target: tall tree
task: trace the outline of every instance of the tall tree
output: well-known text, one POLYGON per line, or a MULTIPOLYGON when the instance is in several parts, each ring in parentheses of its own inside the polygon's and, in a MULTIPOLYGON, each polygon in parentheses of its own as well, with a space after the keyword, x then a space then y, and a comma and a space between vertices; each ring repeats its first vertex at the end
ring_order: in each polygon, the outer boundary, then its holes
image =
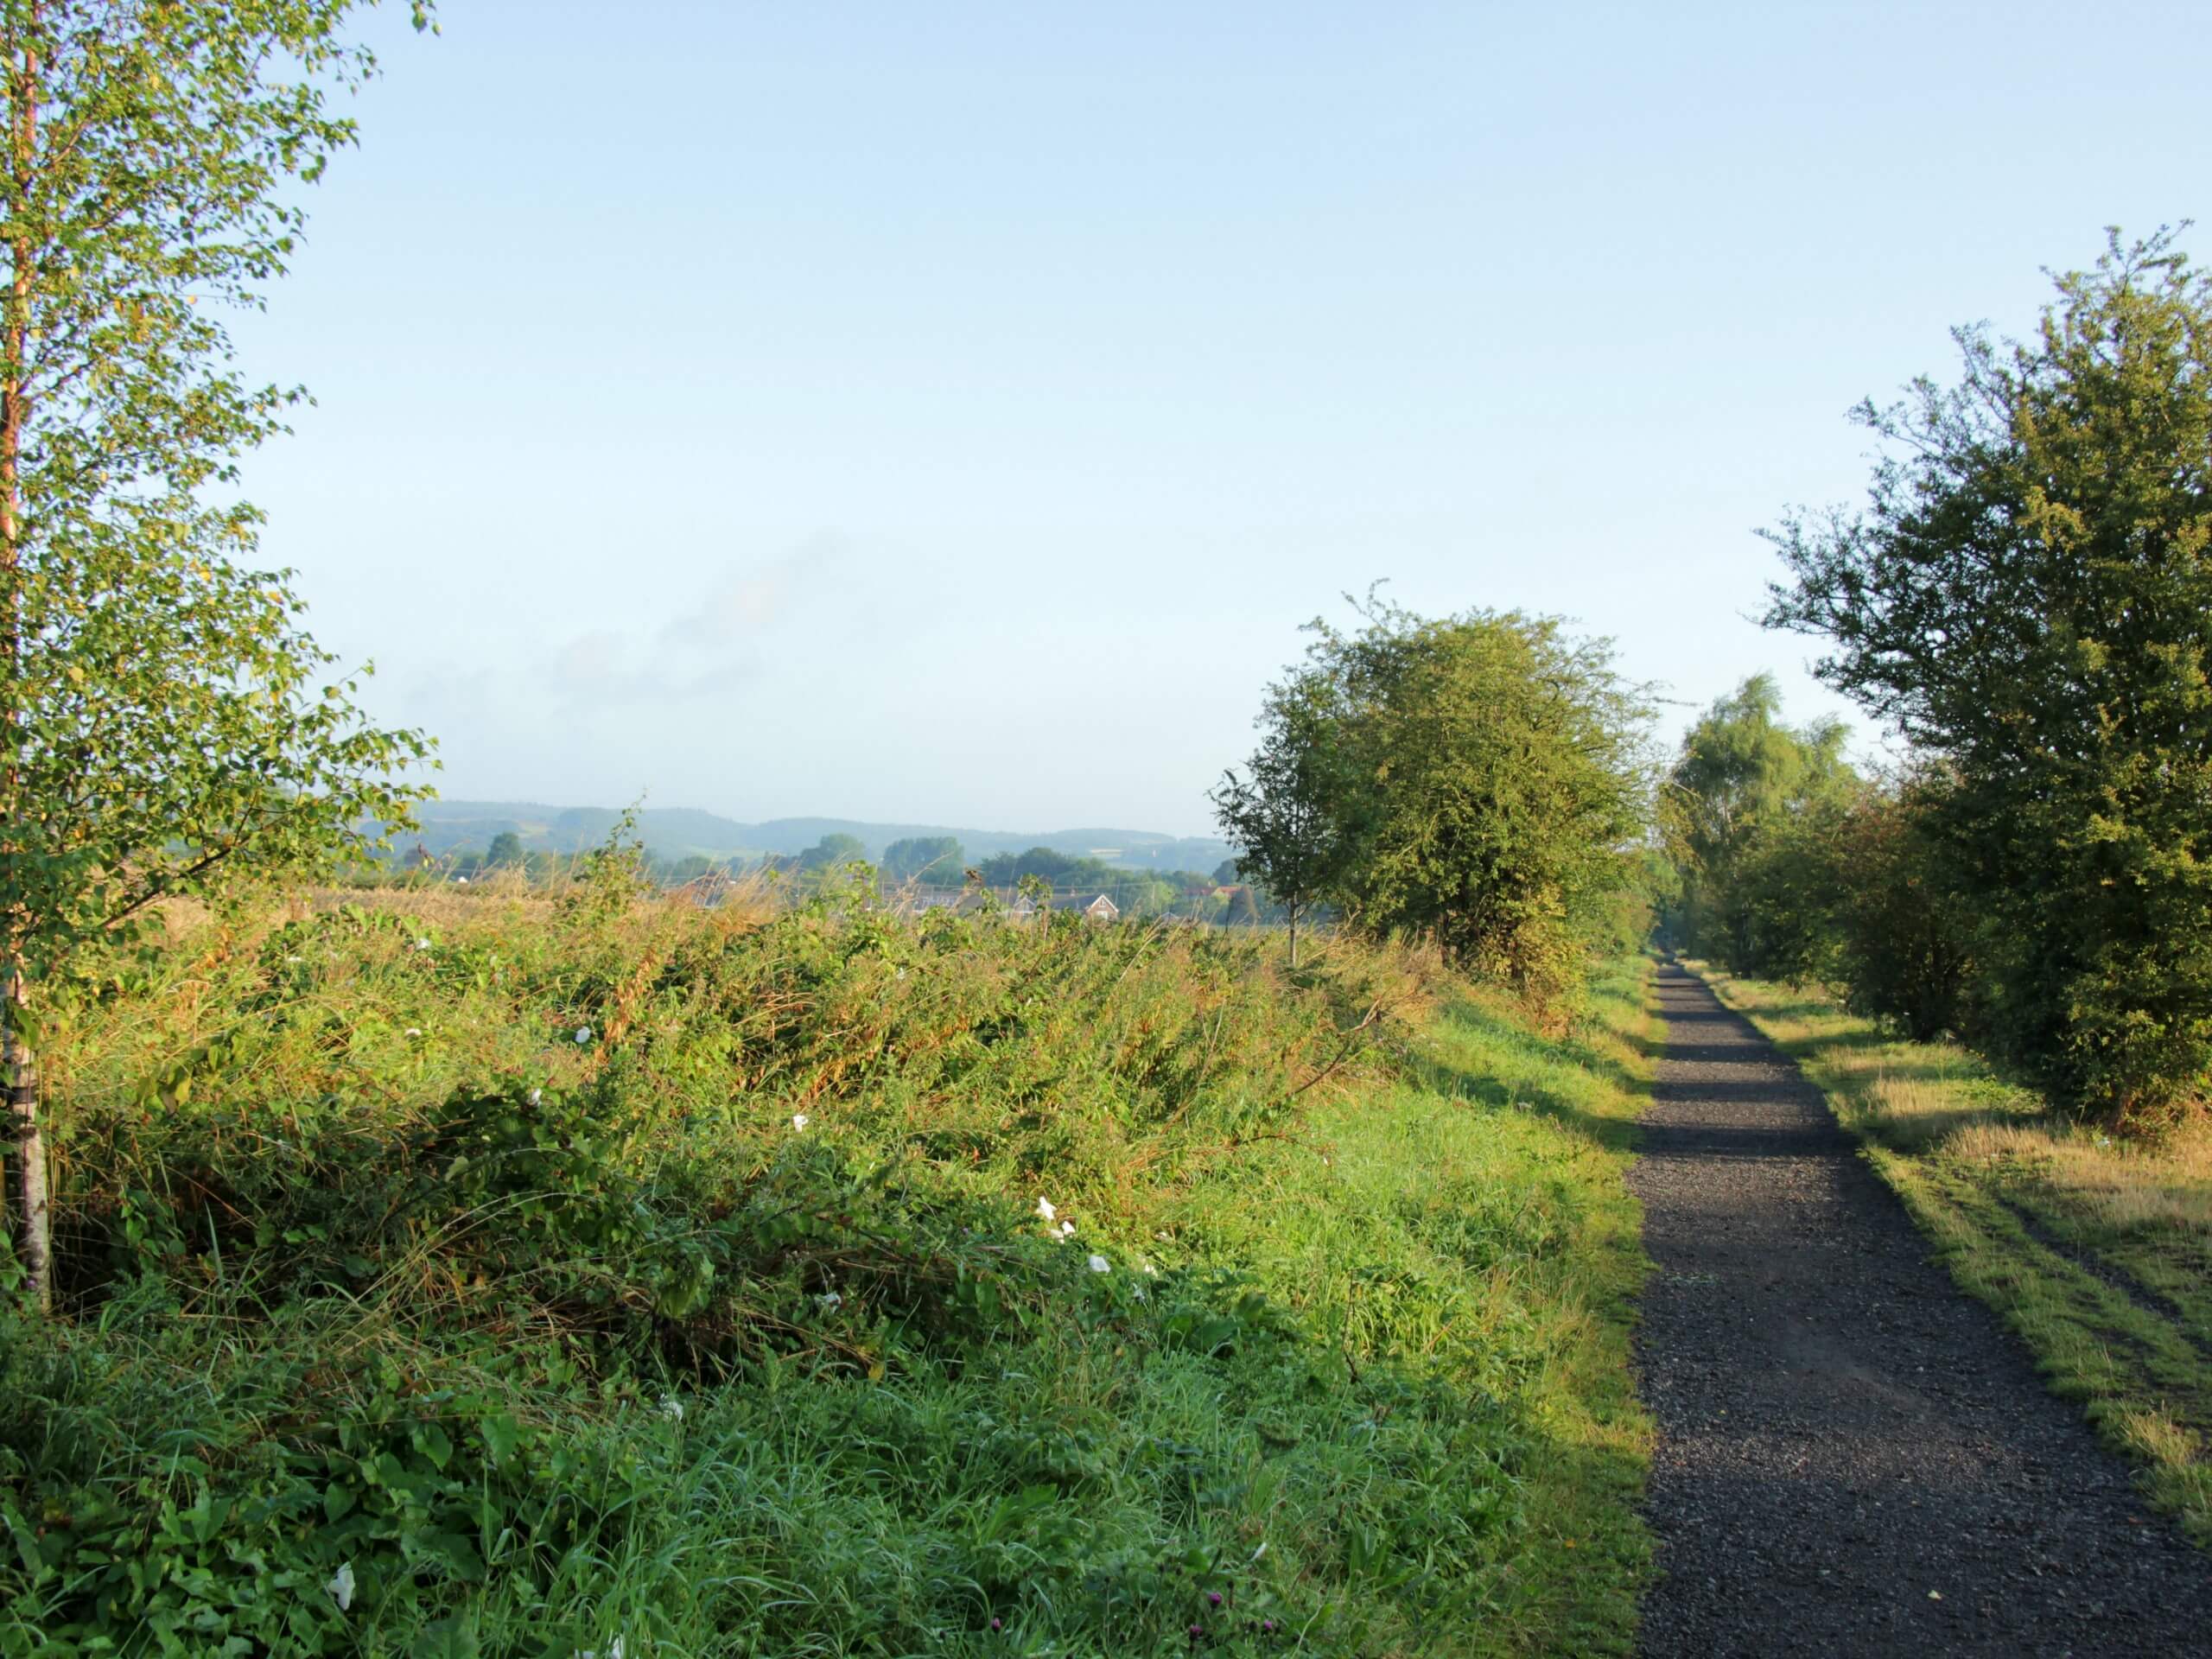
POLYGON ((892 842, 885 849, 881 868, 887 879, 896 881, 916 880, 943 886, 959 886, 963 880, 966 857, 960 840, 952 836, 906 837, 892 842))
POLYGON ((1847 728, 1833 719, 1797 728, 1782 721, 1779 690, 1772 676, 1761 672, 1713 703, 1686 734, 1661 797, 1661 823, 1684 880, 1668 921, 1684 948, 1716 956, 1739 972, 1784 972, 1806 967, 1808 914, 1802 906, 1776 904, 1790 885, 1792 846, 1808 819, 1840 811, 1856 793, 1857 779, 1843 755, 1847 728))
POLYGON ((1234 864, 1244 879, 1256 880, 1287 913, 1289 965, 1298 965, 1299 924, 1313 906, 1339 887, 1358 835, 1357 793, 1334 682, 1327 673, 1311 668, 1294 672, 1269 690, 1257 723, 1262 735, 1243 774, 1230 770, 1211 796, 1223 835, 1241 850, 1234 864))
POLYGON ((1587 944, 1630 872, 1629 853, 1649 817, 1649 701, 1618 673, 1610 641, 1570 636, 1560 619, 1478 610, 1434 620, 1370 600, 1362 629, 1347 633, 1319 624, 1309 662, 1337 687, 1356 825, 1339 888, 1369 926, 1429 934, 1459 962, 1510 982, 1540 1007, 1557 1002, 1578 979, 1587 944))
POLYGON ((373 72, 373 59, 342 34, 356 0, 0 0, 0 85, 6 102, 0 230, 9 281, 0 302, 0 953, 6 977, 6 1060, 21 1204, 16 1249, 37 1294, 48 1295, 45 1162, 35 1057, 41 1011, 87 942, 142 924, 161 899, 204 889, 237 868, 322 858, 359 844, 358 823, 404 822, 406 794, 386 779, 429 748, 419 734, 376 729, 352 704, 356 684, 304 631, 289 574, 255 563, 260 515, 223 495, 241 455, 277 431, 298 391, 249 385, 233 371, 223 313, 255 305, 293 252, 302 219, 297 194, 354 131, 326 100, 373 72))
POLYGON ((1945 765, 1949 784, 1929 805, 1983 922, 1977 954, 1990 1039, 2072 1100, 2124 1117, 2159 1117, 2202 1092, 2212 1054, 2212 286, 2164 232, 2128 245, 2114 232, 2094 270, 2062 275, 2032 341, 2002 344, 1976 328, 1958 332, 1963 372, 1954 387, 1923 378, 1896 408, 1862 407, 1858 418, 1889 444, 1864 512, 1793 516, 1772 534, 1792 578, 1776 588, 1768 624, 1825 636, 1832 645, 1819 671, 1945 765))

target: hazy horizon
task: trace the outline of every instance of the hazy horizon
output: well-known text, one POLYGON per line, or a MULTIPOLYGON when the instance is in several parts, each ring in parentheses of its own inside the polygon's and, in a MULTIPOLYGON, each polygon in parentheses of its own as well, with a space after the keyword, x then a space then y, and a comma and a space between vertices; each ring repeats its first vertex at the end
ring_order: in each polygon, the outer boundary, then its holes
POLYGON ((441 737, 448 797, 694 807, 749 823, 795 816, 955 824, 1096 824, 1208 836, 1205 790, 1246 753, 1262 686, 1300 650, 1300 624, 1379 578, 1414 609, 1516 608, 1566 614, 1619 642, 1624 671, 1673 696, 1664 734, 1752 671, 1776 669, 1796 720, 1845 709, 1803 672, 1812 645, 1751 623, 1776 563, 1753 531, 1794 504, 1858 499, 1869 444, 1844 411, 1922 372, 1949 373, 1955 323, 2028 331, 2055 269, 2091 263, 2111 222, 2139 234, 2196 210, 2206 170, 2194 69, 2212 30, 2192 8, 2050 5, 1622 9, 1128 7, 1107 14, 639 4, 612 30, 597 6, 453 0, 438 41, 411 37, 402 9, 374 22, 389 73, 359 99, 362 146, 333 162, 294 271, 240 335, 246 372, 308 383, 321 403, 246 467, 246 493, 270 512, 265 558, 297 568, 316 634, 349 661, 378 660, 367 706, 441 737))

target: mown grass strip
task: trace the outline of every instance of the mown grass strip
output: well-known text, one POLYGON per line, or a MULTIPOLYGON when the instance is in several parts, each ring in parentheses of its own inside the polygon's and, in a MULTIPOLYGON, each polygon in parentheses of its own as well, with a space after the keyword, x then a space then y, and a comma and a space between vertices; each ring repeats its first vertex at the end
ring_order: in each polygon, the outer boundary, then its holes
POLYGON ((2201 1268, 2212 1241, 2212 1192, 2201 1127, 2158 1142, 2129 1145, 2059 1116, 2032 1094, 1997 1079, 1977 1057, 1952 1045, 1904 1042, 1815 990, 1732 976, 1701 963, 1694 965, 1726 1003, 1746 1015, 1821 1087, 1874 1168, 1901 1197, 1958 1283, 1993 1307, 2027 1344, 2053 1392, 2080 1402, 2103 1440, 2134 1461, 2144 1492, 2200 1546, 2212 1549, 2212 1321, 2201 1268))

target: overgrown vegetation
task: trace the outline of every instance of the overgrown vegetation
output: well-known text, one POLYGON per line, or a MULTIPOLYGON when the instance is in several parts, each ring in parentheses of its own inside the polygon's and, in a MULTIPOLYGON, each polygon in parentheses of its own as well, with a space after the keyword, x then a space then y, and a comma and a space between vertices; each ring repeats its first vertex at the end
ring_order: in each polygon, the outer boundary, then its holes
POLYGON ((1335 942, 1294 976, 1263 947, 1215 933, 889 916, 850 891, 798 910, 635 901, 636 867, 613 855, 568 894, 384 894, 181 917, 161 950, 112 952, 51 1045, 60 1319, 0 1313, 0 1653, 165 1652, 645 1654, 1626 1651, 1644 1545, 1635 1515, 1644 1428, 1627 1382, 1625 1319, 1643 1258, 1620 1173, 1643 1065, 1639 973, 1616 969, 1571 1036, 1547 1040, 1421 956, 1335 942))
POLYGON ((2196 1542, 2212 1548, 2212 1134, 2201 1122, 2155 1143, 2117 1139, 2053 1113, 2037 1094, 1995 1079, 1984 1062, 1957 1046, 1904 1040, 1813 991, 1708 971, 1714 989, 1795 1057, 1866 1145, 1869 1159, 1906 1202, 1961 1283, 1995 1307, 2031 1346, 2055 1391, 2082 1402, 2104 1439, 2135 1459, 2151 1500, 2177 1516, 2196 1542))

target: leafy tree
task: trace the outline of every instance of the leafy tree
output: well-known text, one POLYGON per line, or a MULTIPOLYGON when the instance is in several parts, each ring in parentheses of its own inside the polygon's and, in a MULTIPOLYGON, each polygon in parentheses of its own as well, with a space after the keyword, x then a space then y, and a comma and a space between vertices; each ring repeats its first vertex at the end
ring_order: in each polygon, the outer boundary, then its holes
POLYGON ((524 850, 518 834, 513 831, 501 831, 493 837, 484 860, 486 868, 499 868, 518 866, 524 862, 524 850))
POLYGON ((1217 887, 1230 887, 1239 884, 1243 879, 1239 866, 1239 861, 1234 855, 1223 861, 1211 874, 1211 880, 1217 887))
POLYGON ((978 868, 986 885, 995 887, 1012 886, 1032 875, 1052 883, 1089 869, 1103 871, 1109 867, 1041 846, 1034 846, 1019 854, 999 854, 985 859, 978 868))
POLYGON ((1951 862, 1949 849, 1938 831, 1952 779, 1941 768, 1921 766, 1889 787, 1868 791, 1836 826, 1827 879, 1835 939, 1835 965, 1854 1009, 1897 1020, 1916 1040, 1931 1040, 1948 1033, 1968 1033, 1975 1020, 1970 1000, 1974 975, 1975 908, 1951 862))
POLYGON ((234 0, 222 6, 137 0, 0 0, 0 79, 6 102, 0 234, 10 278, 0 307, 0 941, 7 981, 7 1064, 22 1198, 18 1247, 36 1294, 48 1295, 43 1147, 35 1058, 39 1019, 87 941, 139 925, 162 898, 204 889, 236 868, 324 859, 363 840, 359 823, 404 822, 404 796, 384 780, 429 747, 417 734, 374 728, 352 706, 354 685, 302 630, 288 575, 254 564, 259 515, 222 498, 240 456, 276 431, 298 392, 247 385, 232 369, 223 312, 259 303, 261 286, 283 272, 302 220, 297 191, 354 132, 326 98, 371 73, 373 60, 341 35, 353 0, 234 0))
POLYGON ((832 833, 824 836, 813 846, 798 855, 798 868, 803 871, 821 870, 866 860, 866 844, 857 837, 847 833, 832 833))
POLYGON ((1662 794, 1661 821, 1682 875, 1681 893, 1667 917, 1668 931, 1684 949, 1716 957, 1737 970, 1796 977, 1815 969, 1827 934, 1819 907, 1818 856, 1810 845, 1853 797, 1859 781, 1842 754, 1847 730, 1834 720, 1801 728, 1782 723, 1778 688, 1772 676, 1762 672, 1717 701, 1687 734, 1662 794))
POLYGON ((1981 923, 1978 968, 1987 1039, 2066 1097, 2124 1119, 2158 1120, 2199 1094, 2212 1053, 2212 287, 2164 233, 2127 246, 2114 233, 2094 270, 2061 276, 2034 340, 2001 344, 1977 328, 1958 331, 1963 373, 1951 388, 1923 378, 1896 408, 1861 407, 1858 418, 1892 447, 1875 471, 1866 511, 1789 517, 1773 535, 1792 580, 1776 588, 1769 625, 1824 635, 1832 645, 1819 671, 1944 765, 1953 782, 1929 810, 1981 923))
POLYGON ((1243 849, 1234 865, 1261 883, 1284 909, 1289 925, 1289 965, 1298 965, 1298 923, 1308 908, 1343 886, 1363 828, 1356 757, 1346 740, 1352 729, 1340 705, 1338 678, 1322 664, 1293 673, 1270 690, 1257 723, 1262 736, 1243 775, 1230 770, 1211 796, 1223 835, 1243 849))
POLYGON ((958 886, 962 881, 965 867, 965 852, 958 838, 950 836, 909 837, 893 842, 886 849, 882 861, 883 875, 895 882, 918 880, 938 886, 958 886))
POLYGON ((1435 620, 1370 601, 1359 632, 1346 634, 1320 624, 1310 661, 1336 684, 1345 725, 1344 778, 1363 780, 1339 810, 1351 829, 1338 887, 1346 905, 1370 929, 1411 931, 1434 938, 1454 960, 1509 982, 1539 1007, 1557 1001, 1575 982, 1586 948, 1628 874, 1624 854, 1648 822, 1649 781, 1644 748, 1650 710, 1640 690, 1618 678, 1609 641, 1571 639, 1558 619, 1478 610, 1435 620))

